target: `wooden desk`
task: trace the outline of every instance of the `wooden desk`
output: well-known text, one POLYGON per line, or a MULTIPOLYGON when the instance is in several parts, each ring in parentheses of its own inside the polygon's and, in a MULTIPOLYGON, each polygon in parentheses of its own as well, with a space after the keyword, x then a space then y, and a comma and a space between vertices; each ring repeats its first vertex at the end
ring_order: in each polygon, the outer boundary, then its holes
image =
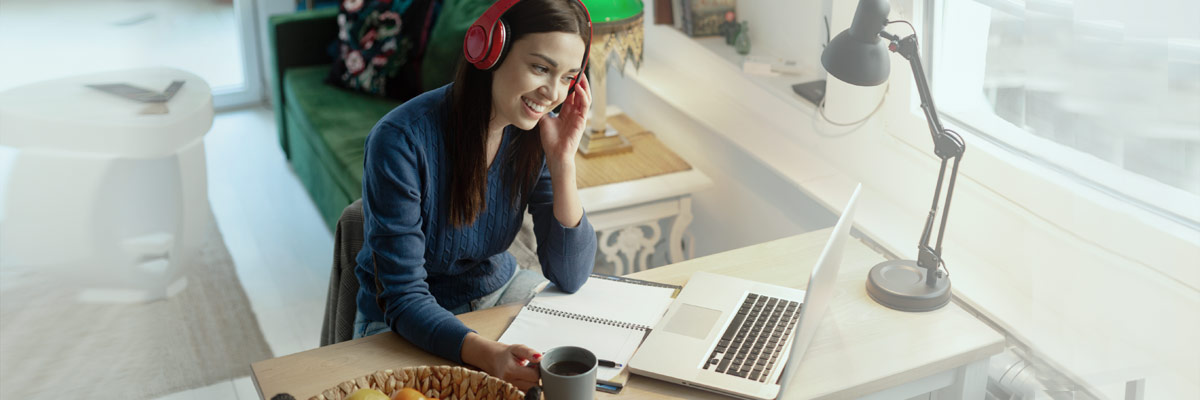
MULTIPOLYGON (((836 398, 904 399, 937 390, 940 398, 983 399, 988 358, 1004 350, 1004 338, 954 304, 930 313, 907 313, 891 310, 872 302, 865 291, 865 277, 869 268, 883 258, 856 239, 846 243, 834 301, 806 355, 794 384, 785 399, 836 398)), ((444 365, 450 362, 418 349, 390 332, 251 364, 255 384, 264 399, 286 391, 303 400, 339 383, 382 369, 419 365, 444 365)), ((684 285, 693 273, 700 270, 804 289, 811 269, 832 230, 825 229, 654 269, 631 275, 637 278, 684 285)), ((597 398, 723 398, 715 394, 634 375, 620 396, 597 392, 597 398)), ((459 319, 485 337, 498 338, 521 307, 519 303, 461 315, 459 319)))

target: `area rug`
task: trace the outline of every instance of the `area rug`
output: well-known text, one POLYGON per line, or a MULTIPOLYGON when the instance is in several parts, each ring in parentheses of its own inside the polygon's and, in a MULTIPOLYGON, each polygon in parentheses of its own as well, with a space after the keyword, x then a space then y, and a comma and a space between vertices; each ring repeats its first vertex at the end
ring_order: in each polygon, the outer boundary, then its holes
POLYGON ((220 234, 213 222, 194 265, 185 266, 188 284, 182 292, 168 299, 137 305, 107 305, 78 303, 51 279, 35 272, 4 271, 0 288, 0 399, 60 398, 112 398, 135 399, 150 398, 248 376, 251 363, 272 357, 220 234))

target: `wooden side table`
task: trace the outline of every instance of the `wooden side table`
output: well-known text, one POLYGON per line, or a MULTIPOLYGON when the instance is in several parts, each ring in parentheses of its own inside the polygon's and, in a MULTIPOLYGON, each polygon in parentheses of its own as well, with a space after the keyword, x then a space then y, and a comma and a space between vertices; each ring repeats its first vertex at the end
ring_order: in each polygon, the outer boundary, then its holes
POLYGON ((712 186, 712 180, 673 152, 657 139, 652 132, 646 130, 624 114, 614 113, 607 120, 633 143, 633 152, 588 158, 577 154, 576 159, 580 196, 589 218, 598 235, 597 266, 601 269, 612 264, 613 274, 620 275, 641 271, 651 267, 650 257, 665 240, 668 264, 685 260, 683 245, 685 233, 693 218, 691 211, 691 194, 712 186), (667 232, 663 232, 662 221, 674 217, 667 224, 667 232))

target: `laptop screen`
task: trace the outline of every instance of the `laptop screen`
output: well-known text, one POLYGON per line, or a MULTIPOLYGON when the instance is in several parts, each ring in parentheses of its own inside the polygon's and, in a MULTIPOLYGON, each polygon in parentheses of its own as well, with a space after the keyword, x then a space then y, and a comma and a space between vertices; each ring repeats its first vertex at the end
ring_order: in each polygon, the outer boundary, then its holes
POLYGON ((829 307, 836 285, 844 244, 849 238, 852 227, 856 205, 862 187, 860 183, 854 191, 835 227, 828 242, 811 274, 797 324, 797 334, 792 344, 788 362, 780 377, 780 398, 782 398, 792 374, 799 369, 799 364, 806 350, 815 336, 820 323, 829 307))

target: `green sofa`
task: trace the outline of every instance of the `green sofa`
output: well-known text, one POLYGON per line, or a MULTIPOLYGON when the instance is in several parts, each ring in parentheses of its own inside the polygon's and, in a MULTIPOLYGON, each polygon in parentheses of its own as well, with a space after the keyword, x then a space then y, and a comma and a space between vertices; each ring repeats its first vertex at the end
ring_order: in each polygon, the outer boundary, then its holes
MULTIPOLYGON (((378 120, 403 101, 350 92, 324 83, 333 61, 326 48, 338 37, 337 7, 274 16, 270 17, 271 71, 275 114, 280 143, 299 178, 310 194, 332 232, 345 206, 360 198, 365 138, 378 120)), ((452 81, 455 67, 461 58, 463 37, 468 28, 495 0, 435 0, 436 22, 428 27, 428 41, 419 52, 420 63, 412 65, 419 86, 427 90, 440 87, 452 81)), ((419 89, 412 89, 413 93, 403 93, 403 98, 419 95, 419 89)))
POLYGON ((325 84, 332 60, 325 49, 338 35, 337 7, 274 16, 270 18, 270 33, 274 109, 280 144, 300 180, 312 197, 326 223, 332 230, 345 207, 361 196, 361 186, 364 142, 371 129, 378 120, 402 102, 396 100, 359 94, 325 84))

